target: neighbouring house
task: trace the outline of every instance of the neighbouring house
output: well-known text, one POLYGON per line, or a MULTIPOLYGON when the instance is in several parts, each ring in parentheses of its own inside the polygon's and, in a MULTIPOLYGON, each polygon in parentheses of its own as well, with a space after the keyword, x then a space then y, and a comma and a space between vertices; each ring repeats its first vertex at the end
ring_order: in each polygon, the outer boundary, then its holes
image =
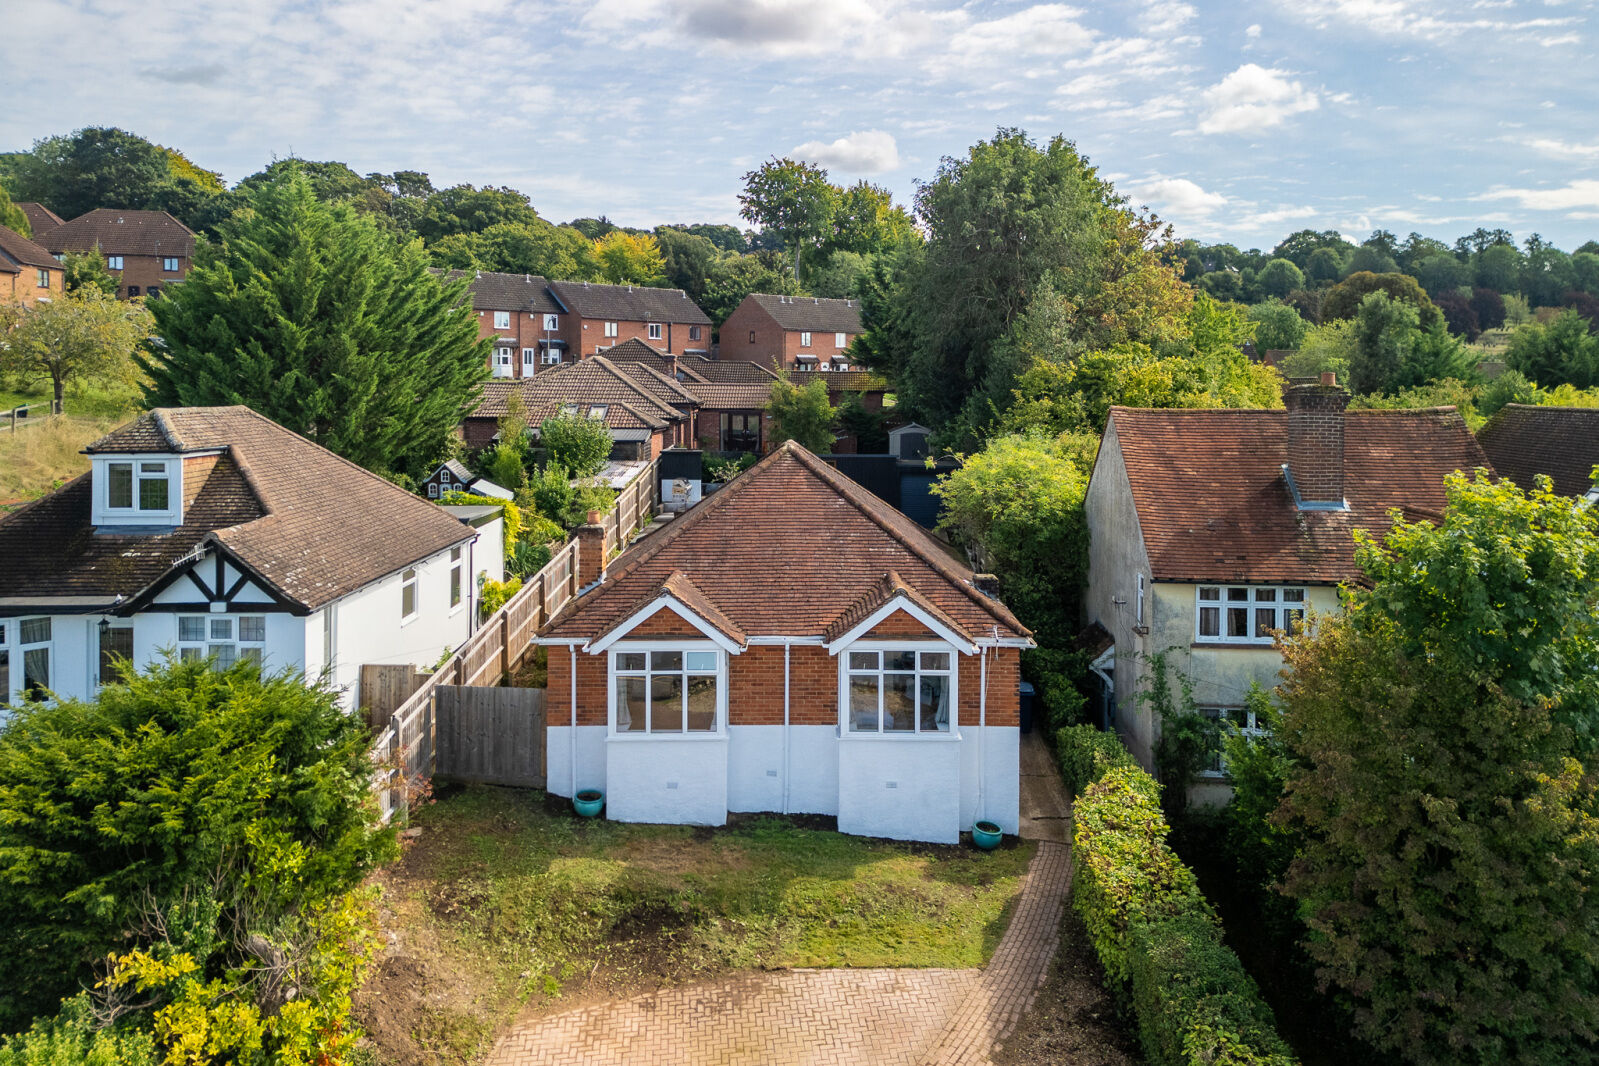
POLYGON ((190 267, 195 245, 195 234, 166 211, 99 208, 52 228, 37 240, 55 256, 71 251, 95 251, 104 256, 107 270, 118 279, 118 297, 158 296, 165 286, 181 282, 190 267))
POLYGON ((116 656, 143 665, 170 651, 183 658, 257 659, 267 668, 329 677, 357 707, 362 664, 431 664, 469 637, 476 611, 479 529, 244 407, 158 408, 87 446, 89 473, 0 519, 0 697, 12 703, 33 692, 88 699, 112 676, 116 656))
POLYGON ((1536 475, 1548 475, 1557 494, 1599 502, 1599 486, 1592 475, 1599 462, 1599 408, 1575 408, 1508 404, 1478 430, 1478 441, 1496 471, 1526 491, 1533 489, 1536 475))
MULTIPOLYGON (((540 367, 559 365, 565 358, 568 343, 564 331, 566 314, 550 294, 546 278, 537 275, 476 272, 470 275, 469 287, 473 308, 478 320, 480 338, 492 338, 494 342, 489 358, 489 370, 493 378, 520 378, 533 376, 540 367)), ((466 271, 451 271, 447 278, 452 281, 469 276, 466 271)))
POLYGON ((37 241, 43 234, 63 224, 63 219, 41 203, 35 202, 18 202, 14 205, 19 208, 27 219, 31 230, 30 238, 37 241))
POLYGON ((484 477, 472 474, 459 460, 452 459, 443 461, 428 477, 424 483, 423 493, 430 499, 436 500, 451 493, 467 493, 507 500, 514 499, 514 493, 484 477))
MULTIPOLYGON (((1097 672, 1108 679, 1115 726, 1139 760, 1150 769, 1160 726, 1139 696, 1146 691, 1152 656, 1165 656, 1175 698, 1180 674, 1203 710, 1251 730, 1243 702, 1252 682, 1274 688, 1283 664, 1272 636, 1313 613, 1339 611, 1339 584, 1360 581, 1353 531, 1385 532, 1396 508, 1409 520, 1439 517, 1445 504, 1444 481, 1449 473, 1490 465, 1456 409, 1346 411, 1348 393, 1326 380, 1286 391, 1286 410, 1155 410, 1112 407, 1084 502, 1090 543, 1084 622, 1104 628, 1113 645, 1096 659, 1097 672)), ((1218 764, 1207 776, 1218 786, 1226 781, 1218 764)))
POLYGON ((561 307, 568 358, 598 354, 629 339, 637 339, 670 354, 710 354, 711 322, 707 315, 680 289, 672 289, 566 281, 555 281, 548 284, 548 292, 561 307))
POLYGON ((720 327, 719 357, 724 360, 744 360, 768 366, 801 371, 851 369, 846 350, 862 331, 859 300, 759 294, 749 294, 720 327))
POLYGON ((601 788, 611 819, 721 825, 732 811, 834 815, 844 833, 951 843, 980 818, 1017 832, 1019 796, 1019 658, 1032 636, 991 592, 991 586, 921 528, 793 442, 788 442, 715 494, 607 562, 598 525, 578 529, 579 595, 539 632, 548 656, 548 788, 556 795, 601 788), (815 550, 817 530, 825 531, 828 551, 815 550))
POLYGON ((667 448, 688 446, 692 441, 692 417, 659 397, 652 390, 606 358, 592 356, 575 363, 561 365, 527 380, 486 382, 479 405, 462 423, 462 435, 468 447, 481 448, 493 443, 499 434, 498 420, 506 413, 509 395, 516 394, 520 399, 530 431, 536 433, 543 420, 566 412, 602 419, 610 430, 613 442, 612 459, 652 459, 667 448))
POLYGON ((0 304, 29 307, 41 301, 46 302, 65 293, 64 268, 44 247, 6 227, 0 225, 0 304))

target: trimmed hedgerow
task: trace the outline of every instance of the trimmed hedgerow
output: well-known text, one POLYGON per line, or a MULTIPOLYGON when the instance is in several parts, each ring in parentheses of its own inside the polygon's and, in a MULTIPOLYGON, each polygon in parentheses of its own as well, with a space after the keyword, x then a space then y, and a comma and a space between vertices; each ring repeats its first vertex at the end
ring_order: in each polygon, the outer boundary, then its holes
POLYGON ((1196 878, 1166 843, 1169 829, 1160 807, 1160 785, 1134 762, 1114 734, 1099 733, 1091 727, 1075 727, 1057 733, 1058 753, 1065 775, 1076 791, 1073 837, 1076 867, 1073 900, 1110 981, 1130 998, 1148 1061, 1159 1066, 1293 1066, 1292 1055, 1275 1031, 1273 1015, 1234 953, 1224 945, 1217 916, 1199 889, 1196 878))

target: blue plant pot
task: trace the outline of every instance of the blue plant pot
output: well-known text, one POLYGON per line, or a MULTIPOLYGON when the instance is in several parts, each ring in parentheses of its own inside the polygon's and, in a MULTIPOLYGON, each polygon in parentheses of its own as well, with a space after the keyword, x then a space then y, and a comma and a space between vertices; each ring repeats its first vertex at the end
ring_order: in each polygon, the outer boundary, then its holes
POLYGON ((1003 837, 1003 832, 997 824, 986 821, 979 821, 974 824, 972 832, 973 842, 984 851, 992 850, 999 845, 1003 837))
POLYGON ((577 814, 585 818, 592 818, 598 815, 604 806, 604 794, 599 790, 588 789, 577 792, 573 799, 573 805, 577 814))

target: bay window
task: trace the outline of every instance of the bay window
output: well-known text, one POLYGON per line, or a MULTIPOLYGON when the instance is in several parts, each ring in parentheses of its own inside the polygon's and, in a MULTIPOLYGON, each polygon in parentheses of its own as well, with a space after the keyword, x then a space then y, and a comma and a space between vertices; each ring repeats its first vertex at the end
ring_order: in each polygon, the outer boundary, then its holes
POLYGON ((1196 642, 1271 644, 1275 630, 1291 632, 1294 624, 1305 616, 1306 590, 1301 587, 1259 586, 1199 586, 1196 595, 1196 642))
POLYGON ((684 648, 654 648, 646 650, 612 650, 611 667, 614 700, 613 733, 625 736, 717 733, 720 718, 721 652, 684 648))
POLYGON ((181 661, 195 661, 214 657, 218 669, 226 669, 242 658, 259 664, 263 661, 266 636, 265 616, 236 616, 203 615, 199 616, 178 616, 178 648, 181 661))
POLYGON ((889 734, 950 733, 955 683, 951 651, 908 647, 848 651, 846 655, 845 716, 848 732, 889 734))

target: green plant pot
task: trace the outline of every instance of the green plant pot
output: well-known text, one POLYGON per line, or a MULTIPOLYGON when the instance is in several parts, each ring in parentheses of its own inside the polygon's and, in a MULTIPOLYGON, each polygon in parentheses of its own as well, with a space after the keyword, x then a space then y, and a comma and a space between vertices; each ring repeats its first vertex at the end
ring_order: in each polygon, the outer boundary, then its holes
POLYGON ((986 821, 977 821, 974 825, 972 832, 973 842, 981 849, 986 851, 995 849, 1003 838, 1003 832, 997 824, 986 821))
POLYGON ((573 805, 577 814, 585 818, 592 818, 598 815, 604 806, 604 794, 599 790, 579 790, 573 798, 573 805))

